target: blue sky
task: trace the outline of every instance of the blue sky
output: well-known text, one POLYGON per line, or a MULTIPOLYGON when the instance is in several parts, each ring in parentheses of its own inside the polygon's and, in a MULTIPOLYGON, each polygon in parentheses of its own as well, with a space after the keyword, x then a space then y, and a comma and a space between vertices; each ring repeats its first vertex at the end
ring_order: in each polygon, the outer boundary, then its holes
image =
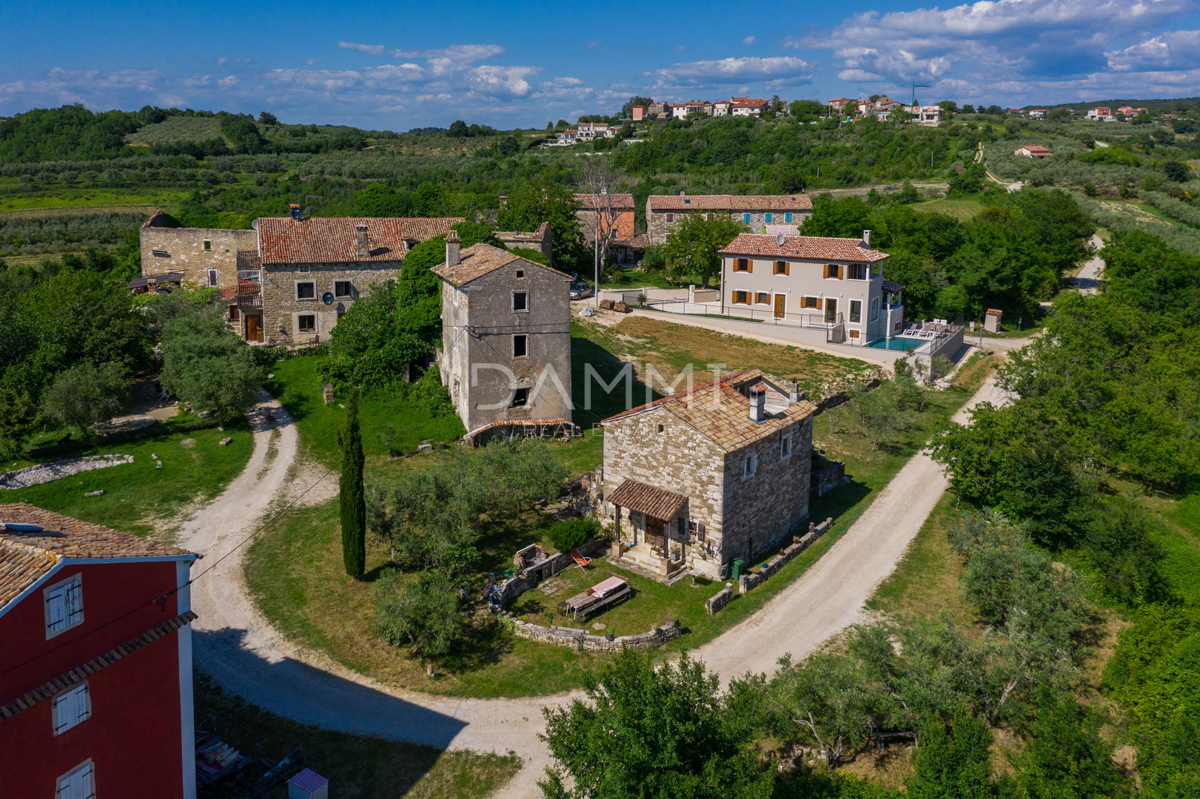
POLYGON ((736 94, 825 100, 885 93, 905 100, 912 82, 931 84, 918 98, 1004 105, 1200 95, 1200 0, 988 0, 946 8, 898 0, 849 0, 843 3, 651 2, 597 2, 341 3, 149 2, 9 2, 0 3, 0 26, 6 45, 0 53, 0 115, 77 101, 95 110, 161 105, 248 112, 271 111, 285 122, 334 123, 395 130, 465 120, 503 127, 534 126, 587 113, 614 112, 633 93, 666 100, 717 99, 736 94))

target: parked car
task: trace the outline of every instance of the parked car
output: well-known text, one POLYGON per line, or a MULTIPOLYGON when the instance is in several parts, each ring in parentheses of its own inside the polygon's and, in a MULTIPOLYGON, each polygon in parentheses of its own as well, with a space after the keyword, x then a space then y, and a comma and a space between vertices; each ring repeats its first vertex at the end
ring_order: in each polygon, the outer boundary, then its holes
POLYGON ((570 291, 569 296, 571 300, 577 300, 586 298, 592 296, 592 287, 588 284, 584 282, 572 282, 570 285, 570 291))

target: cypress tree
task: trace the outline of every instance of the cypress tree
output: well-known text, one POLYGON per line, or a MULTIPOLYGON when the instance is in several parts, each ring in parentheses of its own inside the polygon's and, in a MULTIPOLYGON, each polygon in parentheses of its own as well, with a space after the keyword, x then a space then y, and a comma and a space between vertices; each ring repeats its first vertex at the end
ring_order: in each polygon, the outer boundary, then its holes
POLYGON ((347 574, 357 579, 365 572, 365 540, 366 512, 363 480, 364 458, 358 415, 358 389, 353 389, 347 403, 347 415, 344 429, 341 436, 342 456, 342 468, 339 484, 339 496, 344 564, 347 574))

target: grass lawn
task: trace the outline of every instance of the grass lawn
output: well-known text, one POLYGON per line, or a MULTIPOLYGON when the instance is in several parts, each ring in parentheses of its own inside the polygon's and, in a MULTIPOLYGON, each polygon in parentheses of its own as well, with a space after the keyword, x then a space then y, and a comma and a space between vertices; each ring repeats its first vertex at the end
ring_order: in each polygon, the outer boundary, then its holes
MULTIPOLYGON (((486 697, 540 695, 578 688, 585 676, 607 662, 606 657, 538 644, 504 634, 487 613, 478 614, 468 647, 434 680, 427 679, 420 664, 370 631, 374 608, 371 585, 388 563, 388 551, 376 542, 368 543, 366 578, 359 583, 348 579, 343 571, 336 501, 287 513, 260 535, 247 554, 246 579, 261 609, 285 635, 328 653, 348 667, 394 686, 442 694, 486 697)), ((814 444, 833 458, 845 460, 852 482, 813 502, 812 518, 834 517, 834 527, 826 536, 755 591, 738 597, 715 616, 705 614, 702 603, 718 589, 714 584, 693 588, 688 579, 669 587, 612 569, 628 578, 636 591, 635 598, 586 623, 602 619, 618 633, 641 632, 673 615, 678 617, 686 633, 658 652, 665 655, 699 646, 755 612, 812 564, 842 535, 932 432, 973 394, 995 361, 978 359, 965 366, 956 389, 931 394, 927 407, 875 451, 856 426, 852 407, 816 418, 814 444)), ((517 547, 539 540, 546 520, 530 513, 492 529, 480 542, 485 554, 481 571, 508 565, 517 547)), ((564 585, 555 598, 536 590, 523 595, 516 609, 544 623, 544 611, 585 584, 593 584, 608 575, 607 563, 599 558, 588 574, 572 569, 560 577, 564 585)), ((406 460, 435 467, 444 452, 406 460)), ((585 437, 583 446, 595 446, 585 437)))
MULTIPOLYGON (((32 487, 0 491, 0 502, 25 502, 66 515, 138 535, 154 533, 169 536, 190 510, 219 493, 243 469, 253 449, 251 430, 244 419, 226 426, 223 433, 214 423, 184 413, 139 432, 110 437, 94 437, 61 445, 51 443, 33 447, 30 460, 4 463, 6 469, 91 455, 130 454, 135 462, 86 472, 32 487), (157 469, 151 454, 159 455, 164 468, 157 469), (104 490, 103 496, 85 497, 85 492, 104 490), (233 441, 221 448, 218 442, 228 436, 233 441)), ((43 440, 56 442, 61 430, 43 440)))
POLYGON ((981 212, 984 206, 981 202, 971 199, 946 199, 942 198, 914 204, 909 207, 919 212, 940 213, 953 217, 961 221, 967 221, 973 218, 981 212))
MULTIPOLYGON (((465 751, 441 751, 431 747, 321 729, 282 718, 222 691, 212 680, 198 670, 195 674, 195 728, 216 734, 244 755, 277 762, 298 746, 305 748, 308 766, 331 781, 335 796, 368 799, 481 799, 509 781, 521 769, 521 758, 465 751)), ((264 796, 268 799, 283 799, 287 794, 286 782, 264 796)))
MULTIPOLYGON (((700 277, 692 277, 675 280, 668 280, 662 273, 635 269, 625 269, 610 267, 600 282, 601 289, 629 289, 645 287, 664 288, 685 288, 690 284, 701 285, 702 281, 700 277)), ((584 272, 580 277, 590 282, 588 273, 584 272)))

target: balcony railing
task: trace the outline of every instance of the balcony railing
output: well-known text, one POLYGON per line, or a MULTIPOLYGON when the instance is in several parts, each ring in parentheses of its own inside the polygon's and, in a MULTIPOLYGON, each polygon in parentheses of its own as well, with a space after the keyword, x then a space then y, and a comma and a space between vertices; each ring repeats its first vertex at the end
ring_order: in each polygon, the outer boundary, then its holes
POLYGON ((236 300, 237 304, 240 309, 257 309, 262 307, 261 286, 261 282, 257 280, 239 280, 237 285, 236 300))

